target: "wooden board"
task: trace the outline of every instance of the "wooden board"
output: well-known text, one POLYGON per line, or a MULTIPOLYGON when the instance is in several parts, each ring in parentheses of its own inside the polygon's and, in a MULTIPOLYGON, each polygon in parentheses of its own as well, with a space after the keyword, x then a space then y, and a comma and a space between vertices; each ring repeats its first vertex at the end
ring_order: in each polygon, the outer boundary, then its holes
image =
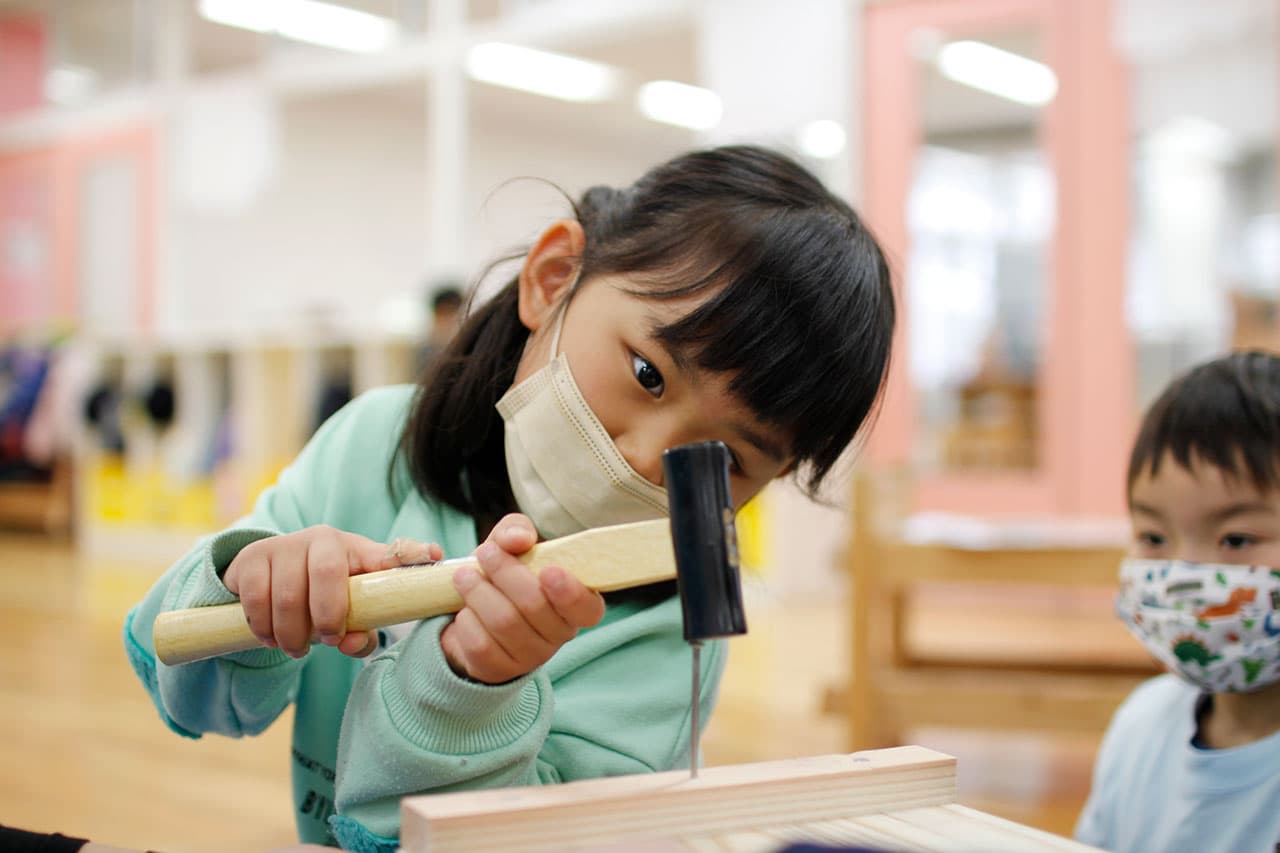
POLYGON ((402 801, 402 849, 410 853, 464 851, 629 849, 642 850, 772 850, 801 839, 882 845, 894 849, 931 850, 1087 850, 1067 840, 956 806, 956 759, 916 745, 883 750, 705 769, 694 780, 684 771, 580 781, 567 784, 413 797, 402 801))

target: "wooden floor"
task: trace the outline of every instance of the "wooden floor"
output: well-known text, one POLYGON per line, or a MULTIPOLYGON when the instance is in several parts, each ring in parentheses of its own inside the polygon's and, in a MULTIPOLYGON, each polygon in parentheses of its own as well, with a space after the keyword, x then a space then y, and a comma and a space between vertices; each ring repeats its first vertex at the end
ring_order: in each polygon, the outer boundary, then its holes
MULTIPOLYGON (((165 851, 268 850, 294 842, 288 775, 289 725, 285 718, 263 736, 242 741, 179 738, 164 727, 125 659, 120 639, 123 616, 163 567, 79 562, 71 546, 28 535, 0 533, 0 567, 5 583, 0 612, 8 637, 0 646, 0 824, 88 837, 108 844, 165 851)), ((707 764, 736 763, 844 751, 841 721, 820 714, 822 692, 845 674, 843 599, 836 595, 817 603, 775 602, 761 586, 748 594, 749 635, 734 641, 720 702, 703 744, 707 764)), ((1084 796, 1095 742, 1046 744, 1033 738, 985 740, 959 732, 916 732, 912 739, 959 756, 962 803, 1054 832, 1069 833, 1084 796)))

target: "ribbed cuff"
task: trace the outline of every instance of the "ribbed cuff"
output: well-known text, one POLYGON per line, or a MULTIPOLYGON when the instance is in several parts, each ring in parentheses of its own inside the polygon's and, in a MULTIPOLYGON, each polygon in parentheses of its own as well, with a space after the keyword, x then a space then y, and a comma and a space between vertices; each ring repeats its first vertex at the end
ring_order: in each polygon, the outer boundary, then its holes
POLYGON ((200 733, 191 731, 177 724, 168 713, 163 704, 161 697, 156 668, 156 660, 135 638, 132 631, 134 618, 138 608, 136 606, 127 614, 124 626, 123 638, 127 657, 136 674, 143 683, 160 717, 170 729, 181 736, 196 739, 201 737, 200 733))
POLYGON ((373 833, 356 820, 340 815, 333 815, 328 822, 332 833, 343 849, 355 853, 395 853, 399 848, 398 838, 380 836, 373 833))
POLYGON ((402 736, 424 749, 439 754, 466 755, 490 752, 516 741, 536 723, 541 712, 551 713, 551 695, 545 676, 538 670, 505 684, 491 685, 470 681, 456 675, 449 666, 440 643, 440 635, 451 619, 446 616, 427 620, 385 655, 389 660, 374 663, 394 666, 393 673, 383 681, 382 694, 391 720, 402 736))
POLYGON ((237 600, 222 582, 221 577, 238 553, 246 546, 262 539, 277 535, 275 531, 251 528, 237 528, 216 534, 204 540, 199 566, 188 575, 177 600, 170 603, 170 607, 181 608, 226 604, 237 600))
MULTIPOLYGON (((249 544, 279 534, 275 531, 261 528, 234 528, 214 535, 204 541, 199 566, 189 574, 178 596, 166 602, 166 609, 180 609, 227 604, 239 600, 223 584, 221 576, 240 551, 249 544)), ((247 668, 261 669, 279 665, 290 658, 278 649, 261 648, 223 656, 247 668)))

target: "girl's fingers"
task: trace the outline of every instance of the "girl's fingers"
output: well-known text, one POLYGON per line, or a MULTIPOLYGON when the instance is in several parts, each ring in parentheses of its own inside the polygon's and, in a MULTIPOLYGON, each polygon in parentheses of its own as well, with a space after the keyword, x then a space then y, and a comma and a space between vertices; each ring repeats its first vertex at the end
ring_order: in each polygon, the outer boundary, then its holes
POLYGON ((272 618, 271 583, 269 559, 265 550, 248 548, 242 550, 224 576, 229 578, 234 576, 235 580, 226 584, 229 590, 238 596, 250 628, 259 642, 269 647, 276 648, 272 618))
POLYGON ((339 651, 348 656, 360 658, 368 656, 377 648, 377 631, 354 631, 346 634, 337 645, 339 651))
POLYGON ((516 609, 532 629, 547 643, 557 647, 573 638, 577 630, 576 626, 567 623, 546 597, 537 578, 526 566, 512 559, 493 559, 493 552, 485 550, 494 546, 488 543, 477 551, 477 557, 489 581, 516 609))
POLYGON ((561 567, 551 566, 541 572, 538 579, 541 588, 550 604, 567 624, 576 628, 594 627, 603 617, 605 608, 603 597, 597 592, 587 587, 561 567))
POLYGON ((229 591, 239 597, 249 625, 256 638, 268 647, 279 647, 295 658, 306 654, 314 636, 350 655, 361 656, 375 649, 367 632, 359 632, 349 641, 345 640, 349 601, 349 577, 356 574, 441 560, 444 554, 439 544, 397 538, 390 546, 365 537, 320 525, 296 533, 276 536, 245 546, 224 573, 223 581, 229 591))
POLYGON ((301 657, 309 650, 311 631, 309 605, 309 588, 307 562, 308 543, 307 538, 280 537, 269 555, 271 579, 271 608, 274 637, 280 648, 292 657, 301 657))
POLYGON ((441 635, 442 649, 451 667, 458 675, 485 683, 498 684, 520 676, 526 672, 494 639, 470 607, 460 611, 441 635))
POLYGON ((455 574, 454 583, 466 604, 493 640, 512 660, 528 671, 550 658, 557 646, 546 641, 528 622, 512 602, 480 572, 470 567, 461 569, 455 574))
POLYGON ((438 543, 427 543, 405 538, 396 538, 390 543, 382 544, 364 540, 353 547, 352 574, 389 569, 404 566, 435 562, 443 560, 443 552, 438 543))
POLYGON ((494 527, 486 541, 495 545, 510 554, 519 555, 529 550, 537 541, 537 531, 530 519, 522 514, 514 513, 503 517, 494 527))
POLYGON ((306 555, 309 609, 312 632, 317 633, 321 642, 329 646, 337 645, 345 634, 348 608, 348 587, 349 565, 347 548, 335 531, 320 532, 310 540, 306 555))

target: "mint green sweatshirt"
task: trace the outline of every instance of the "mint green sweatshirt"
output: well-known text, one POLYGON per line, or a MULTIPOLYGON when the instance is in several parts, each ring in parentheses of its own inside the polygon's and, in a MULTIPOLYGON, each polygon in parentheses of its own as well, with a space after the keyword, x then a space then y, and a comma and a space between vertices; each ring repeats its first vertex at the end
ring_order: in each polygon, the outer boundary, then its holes
MULTIPOLYGON (((460 679, 445 662, 438 636, 450 617, 423 620, 407 635, 360 661, 318 644, 300 661, 266 648, 173 667, 156 661, 151 627, 158 612, 235 601, 219 577, 242 547, 259 539, 323 523, 387 543, 398 537, 441 543, 447 558, 468 555, 477 545, 473 519, 415 491, 402 458, 397 460, 391 490, 386 478, 412 398, 412 386, 396 386, 364 394, 326 422, 275 484, 260 496, 251 514, 226 530, 203 540, 169 569, 127 617, 124 640, 128 656, 166 724, 181 735, 198 738, 207 731, 236 737, 260 733, 294 702, 292 779, 300 839, 371 851, 394 851, 399 833, 399 800, 405 795, 546 783, 687 767, 691 651, 683 641, 679 602, 674 596, 656 605, 610 604, 600 625, 581 632, 542 667, 510 683, 494 686, 460 679)), ((711 709, 725 660, 723 642, 707 645, 700 701, 711 709)))

